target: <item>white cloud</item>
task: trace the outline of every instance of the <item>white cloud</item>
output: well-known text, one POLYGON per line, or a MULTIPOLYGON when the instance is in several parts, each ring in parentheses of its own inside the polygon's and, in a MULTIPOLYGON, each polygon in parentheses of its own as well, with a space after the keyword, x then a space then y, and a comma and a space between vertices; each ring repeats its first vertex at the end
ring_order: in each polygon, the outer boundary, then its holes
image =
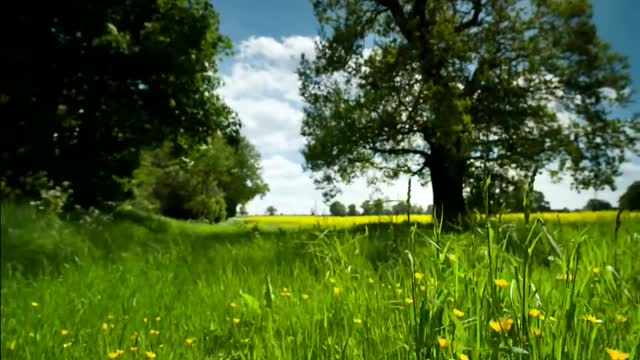
POLYGON ((256 61, 266 61, 274 65, 281 67, 295 68, 302 54, 313 57, 315 48, 315 42, 316 38, 301 36, 292 36, 283 38, 281 42, 269 37, 252 37, 244 41, 239 45, 240 53, 239 58, 243 60, 256 61))
MULTIPOLYGON (((302 163, 294 159, 301 159, 299 153, 305 142, 299 132, 303 116, 301 98, 298 91, 299 83, 295 70, 301 53, 313 58, 315 37, 292 36, 278 40, 268 37, 252 37, 238 44, 239 51, 229 71, 222 76, 224 83, 220 93, 228 104, 237 112, 243 123, 243 132, 262 154, 263 175, 272 190, 262 199, 254 199, 247 207, 251 214, 263 214, 268 206, 273 205, 283 214, 309 214, 314 207, 319 214, 328 212, 320 193, 315 189, 309 173, 303 172, 302 163)), ((536 182, 536 189, 544 192, 552 207, 557 208, 567 207, 573 209, 582 207, 588 199, 594 197, 593 192, 578 193, 570 191, 569 179, 555 185, 547 176, 541 176, 536 182)), ((618 181, 618 192, 601 192, 595 195, 616 205, 619 196, 633 180, 640 179, 640 158, 622 166, 624 174, 618 181)), ((343 187, 343 192, 337 199, 346 204, 353 203, 357 205, 370 198, 375 189, 367 186, 365 179, 356 179, 353 184, 343 187)), ((395 200, 403 200, 406 196, 407 177, 403 177, 392 184, 380 186, 382 193, 375 196, 395 200)), ((431 186, 421 187, 414 181, 411 201, 424 207, 432 203, 431 186)), ((560 113, 561 120, 567 124, 571 119, 570 114, 560 113)))

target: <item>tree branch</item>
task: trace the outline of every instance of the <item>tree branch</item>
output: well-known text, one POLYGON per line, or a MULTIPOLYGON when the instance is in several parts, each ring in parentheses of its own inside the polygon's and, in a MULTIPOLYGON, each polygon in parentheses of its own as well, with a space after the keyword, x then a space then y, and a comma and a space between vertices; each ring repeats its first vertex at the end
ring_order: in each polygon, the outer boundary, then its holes
POLYGON ((398 27, 403 36, 409 41, 413 40, 415 37, 411 29, 407 26, 408 24, 407 18, 401 5, 397 0, 376 0, 376 4, 377 3, 385 7, 390 11, 395 23, 398 27))
POLYGON ((416 16, 419 20, 420 25, 425 28, 429 26, 429 21, 426 17, 426 6, 427 0, 414 0, 411 11, 411 18, 416 18, 416 16))
POLYGON ((428 161, 424 161, 421 167, 411 173, 410 176, 414 176, 419 174, 423 172, 429 165, 429 163, 428 161))
POLYGON ((422 156, 425 162, 426 163, 430 162, 431 158, 431 154, 427 152, 422 150, 403 148, 398 148, 388 149, 380 148, 375 146, 371 146, 368 148, 372 151, 384 154, 397 155, 418 155, 422 156))
POLYGON ((479 19, 480 14, 482 11, 482 0, 473 0, 473 10, 472 17, 468 20, 461 23, 456 26, 455 31, 460 32, 469 28, 480 25, 481 21, 479 19))

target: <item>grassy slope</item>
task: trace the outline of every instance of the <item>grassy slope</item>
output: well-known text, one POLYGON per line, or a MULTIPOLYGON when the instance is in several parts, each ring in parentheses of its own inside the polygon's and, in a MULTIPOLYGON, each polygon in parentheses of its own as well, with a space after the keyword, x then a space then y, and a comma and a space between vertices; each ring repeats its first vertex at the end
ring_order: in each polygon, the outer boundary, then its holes
POLYGON ((109 353, 120 358, 143 358, 148 350, 160 359, 253 358, 279 359, 328 358, 401 359, 423 357, 450 359, 464 353, 471 358, 526 358, 518 353, 520 347, 530 352, 529 358, 606 359, 605 347, 621 350, 633 356, 640 354, 640 268, 633 256, 639 251, 640 224, 624 222, 617 240, 618 255, 616 259, 612 222, 585 226, 549 224, 548 234, 561 248, 562 258, 539 227, 527 243, 528 229, 505 224, 490 235, 492 276, 489 272, 486 228, 465 235, 442 235, 423 225, 412 234, 407 226, 374 225, 366 228, 322 232, 318 230, 255 232, 241 224, 210 226, 127 215, 132 221, 78 226, 34 213, 26 207, 2 206, 2 358, 66 359, 108 358, 109 353), (533 248, 528 276, 537 291, 528 290, 523 307, 522 297, 525 251, 537 235, 541 236, 533 248), (500 335, 489 328, 489 321, 506 317, 515 321, 507 335, 500 335), (526 315, 529 308, 540 308, 546 320, 526 315), (544 337, 523 338, 535 328, 541 328, 544 337), (493 280, 501 278, 510 282, 506 289, 497 288, 493 280), (264 294, 268 276, 274 300, 264 294), (603 323, 594 324, 582 318, 592 314, 603 323), (438 337, 449 340, 447 348, 439 348, 438 337), (568 270, 573 281, 558 280, 568 270), (453 316, 453 308, 465 313, 460 319, 453 316), (184 341, 195 337, 192 348, 184 341), (416 282, 415 271, 425 275, 416 282), (118 348, 126 352, 119 356, 114 353, 118 348), (71 332, 63 337, 61 329, 71 332))

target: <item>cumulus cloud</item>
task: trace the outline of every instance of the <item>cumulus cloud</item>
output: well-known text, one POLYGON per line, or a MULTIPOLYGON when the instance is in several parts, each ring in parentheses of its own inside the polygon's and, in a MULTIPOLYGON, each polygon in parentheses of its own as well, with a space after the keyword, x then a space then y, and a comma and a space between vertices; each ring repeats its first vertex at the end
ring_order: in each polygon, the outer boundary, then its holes
POLYGON ((313 58, 315 51, 315 44, 316 38, 301 36, 294 36, 286 37, 279 41, 271 37, 256 37, 252 36, 248 40, 244 41, 239 45, 240 53, 239 59, 251 62, 258 61, 265 61, 276 66, 281 67, 295 68, 302 54, 313 58))
MULTIPOLYGON (((263 176, 272 190, 263 198, 254 200, 246 206, 251 214, 262 214, 268 206, 273 205, 283 214, 309 214, 312 208, 318 213, 327 213, 328 209, 324 203, 320 192, 315 189, 310 174, 304 172, 300 152, 304 144, 300 129, 303 117, 302 100, 299 94, 299 81, 295 72, 301 54, 314 58, 316 37, 292 36, 279 39, 259 36, 250 38, 237 45, 238 52, 227 72, 222 74, 223 85, 220 92, 224 99, 238 114, 243 123, 243 132, 262 154, 263 176)), ((582 207, 588 199, 595 196, 616 204, 619 196, 634 179, 640 178, 640 158, 622 166, 623 175, 618 182, 618 192, 584 192, 580 194, 569 190, 569 179, 555 184, 547 176, 541 176, 536 182, 536 188, 544 192, 554 208, 568 207, 572 209, 582 207)), ((393 200, 403 200, 406 196, 407 177, 402 177, 397 181, 380 187, 380 193, 368 186, 364 179, 356 179, 353 184, 343 187, 339 200, 346 204, 354 203, 358 206, 373 195, 393 200)), ((413 202, 425 207, 432 202, 431 186, 423 187, 414 182, 412 192, 413 202)), ((572 119, 569 113, 560 113, 562 123, 569 123, 572 119)), ((612 96, 611 92, 605 89, 604 94, 612 96)), ((367 55, 372 50, 366 49, 367 55)))

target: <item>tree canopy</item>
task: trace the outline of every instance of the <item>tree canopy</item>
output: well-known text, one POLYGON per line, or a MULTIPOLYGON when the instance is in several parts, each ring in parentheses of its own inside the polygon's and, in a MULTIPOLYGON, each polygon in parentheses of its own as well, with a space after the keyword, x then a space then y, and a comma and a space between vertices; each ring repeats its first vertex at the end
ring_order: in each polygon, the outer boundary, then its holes
POLYGON ((619 208, 634 211, 640 211, 640 181, 635 181, 628 187, 624 194, 620 197, 619 202, 619 208))
POLYGON ((338 201, 335 201, 330 204, 329 209, 331 215, 334 216, 346 216, 347 214, 347 210, 345 206, 345 205, 338 201))
POLYGON ((613 206, 608 202, 604 200, 598 199, 590 199, 587 203, 584 208, 584 210, 589 211, 600 211, 609 210, 613 209, 613 206))
POLYGON ((214 91, 220 82, 215 76, 218 58, 231 50, 230 40, 218 32, 219 18, 208 0, 121 1, 111 0, 97 2, 69 0, 59 5, 36 10, 29 3, 13 3, 4 14, 12 34, 4 47, 0 103, 3 125, 0 135, 0 180, 6 187, 21 189, 25 178, 42 171, 54 183, 70 182, 74 202, 82 206, 93 206, 124 199, 129 195, 118 180, 129 177, 138 166, 141 149, 156 147, 168 140, 180 145, 198 143, 221 131, 232 143, 238 132, 239 122, 214 91))
POLYGON ((518 179, 535 168, 547 169, 554 178, 568 173, 577 189, 615 187, 614 181, 627 150, 638 151, 639 119, 614 119, 610 109, 628 104, 631 94, 628 61, 599 38, 592 20, 593 10, 589 0, 562 1, 558 0, 465 0, 455 2, 440 0, 314 0, 312 4, 321 28, 315 59, 303 58, 299 68, 302 96, 306 102, 302 130, 306 143, 303 153, 309 170, 318 173, 316 183, 329 198, 337 194, 337 185, 373 170, 380 174, 376 179, 394 179, 403 174, 417 175, 432 183, 436 210, 448 221, 454 221, 467 210, 463 191, 492 174, 499 173, 506 179, 518 179))
POLYGON ((256 196, 265 194, 269 189, 261 177, 260 158, 256 150, 244 137, 240 137, 235 145, 229 145, 221 135, 213 135, 206 143, 195 146, 184 156, 174 156, 173 145, 168 141, 163 147, 150 151, 143 152, 141 166, 134 173, 132 188, 136 198, 134 202, 141 208, 156 211, 164 215, 176 218, 203 218, 213 221, 218 221, 235 216, 239 204, 244 205, 256 196))
POLYGON ((277 209, 273 206, 268 206, 266 210, 266 213, 271 216, 273 216, 277 214, 277 209))

